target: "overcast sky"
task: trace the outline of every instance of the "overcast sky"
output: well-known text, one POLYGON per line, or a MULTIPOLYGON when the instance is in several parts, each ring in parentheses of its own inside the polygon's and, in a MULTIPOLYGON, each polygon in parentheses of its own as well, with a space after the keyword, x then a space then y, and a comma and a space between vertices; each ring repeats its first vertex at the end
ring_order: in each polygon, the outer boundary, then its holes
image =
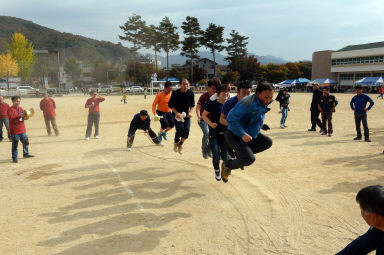
MULTIPOLYGON (((348 45, 384 41, 384 0, 266 0, 237 0, 233 1, 219 0, 140 0, 136 1, 128 0, 66 0, 62 1, 46 0, 0 0, 0 15, 12 16, 32 21, 38 24, 64 32, 73 33, 100 40, 119 42, 118 35, 123 33, 118 26, 123 24, 132 13, 140 14, 148 24, 158 24, 164 16, 168 16, 175 25, 179 27, 187 15, 199 18, 201 27, 205 29, 211 22, 225 27, 225 35, 228 36, 229 32, 233 29, 244 35, 249 37, 248 52, 260 55, 272 55, 284 58, 289 61, 310 60, 314 51, 323 50, 336 50, 348 45)), ((125 41, 123 45, 129 46, 125 41)))

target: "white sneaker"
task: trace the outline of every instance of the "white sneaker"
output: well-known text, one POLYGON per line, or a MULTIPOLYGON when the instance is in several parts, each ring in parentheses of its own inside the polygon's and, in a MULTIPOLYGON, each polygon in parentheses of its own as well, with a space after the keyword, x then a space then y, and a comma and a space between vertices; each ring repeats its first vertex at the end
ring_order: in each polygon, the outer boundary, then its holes
POLYGON ((127 150, 129 153, 131 151, 131 147, 127 147, 126 151, 127 150))
POLYGON ((283 129, 286 127, 283 125, 280 126, 282 130, 283 129))
POLYGON ((99 136, 95 136, 95 139, 99 139, 100 137, 99 136))
POLYGON ((88 137, 86 137, 85 140, 89 141, 91 139, 88 137))
POLYGON ((218 170, 215 170, 215 177, 217 181, 221 181, 221 178, 220 169, 216 169, 218 170))

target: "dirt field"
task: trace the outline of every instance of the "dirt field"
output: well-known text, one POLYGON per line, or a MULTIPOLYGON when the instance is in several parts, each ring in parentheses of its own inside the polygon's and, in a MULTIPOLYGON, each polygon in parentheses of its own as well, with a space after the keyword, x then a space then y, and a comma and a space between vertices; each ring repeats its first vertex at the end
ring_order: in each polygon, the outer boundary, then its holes
MULTIPOLYGON (((153 146, 143 134, 137 134, 132 152, 125 152, 126 137, 130 119, 141 109, 150 110, 153 97, 129 96, 127 105, 123 105, 118 96, 108 96, 101 106, 100 140, 84 141, 87 111, 84 107, 86 96, 68 96, 55 98, 57 106, 57 122, 61 133, 59 137, 47 137, 41 110, 26 123, 30 142, 30 153, 37 157, 30 159, 20 159, 21 145, 19 149, 19 164, 11 163, 11 142, 0 142, 0 254, 58 254, 62 255, 79 254, 85 255, 104 254, 293 254, 333 254, 369 228, 360 216, 359 208, 354 199, 357 191, 365 185, 384 184, 384 117, 384 101, 376 100, 368 118, 372 143, 351 140, 355 135, 353 113, 349 108, 350 94, 337 94, 339 105, 334 116, 334 137, 327 137, 306 130, 310 127, 309 106, 312 94, 292 94, 286 129, 279 129, 278 103, 274 103, 265 120, 272 129, 265 133, 271 137, 274 143, 271 149, 258 155, 255 163, 243 171, 234 171, 227 184, 215 180, 211 160, 203 159, 200 152, 202 134, 194 116, 189 140, 185 143, 183 156, 173 152, 174 130, 169 134, 169 140, 164 147, 153 146)), ((22 107, 38 109, 40 99, 22 99, 22 107)), ((152 122, 152 128, 157 131, 160 124, 152 122)))

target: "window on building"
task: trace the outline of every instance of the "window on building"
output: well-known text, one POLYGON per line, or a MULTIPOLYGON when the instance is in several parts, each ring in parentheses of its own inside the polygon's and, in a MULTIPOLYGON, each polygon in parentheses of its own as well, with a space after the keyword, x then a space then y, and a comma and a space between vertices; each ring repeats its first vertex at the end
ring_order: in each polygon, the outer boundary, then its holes
POLYGON ((356 73, 355 76, 355 80, 359 80, 364 78, 367 77, 371 77, 371 73, 356 73))
POLYGON ((340 74, 340 80, 353 80, 353 73, 342 73, 344 74, 340 74))

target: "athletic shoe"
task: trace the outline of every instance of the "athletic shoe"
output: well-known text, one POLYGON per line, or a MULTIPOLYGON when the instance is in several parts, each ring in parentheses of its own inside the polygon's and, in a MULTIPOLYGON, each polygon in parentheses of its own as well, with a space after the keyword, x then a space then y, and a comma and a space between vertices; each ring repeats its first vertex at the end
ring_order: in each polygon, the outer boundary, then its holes
POLYGON ((93 137, 96 139, 97 139, 101 138, 98 136, 93 137))
POLYGON ((88 137, 86 137, 85 140, 89 141, 91 139, 88 137))
POLYGON ((327 135, 327 132, 322 131, 321 135, 327 135))
POLYGON ((168 139, 166 131, 165 133, 164 131, 162 135, 165 141, 169 140, 168 139))
POLYGON ((288 126, 284 124, 284 128, 287 128, 288 126))
POLYGON ((309 129, 307 130, 309 131, 316 131, 316 129, 311 128, 309 129))
POLYGON ((161 142, 157 145, 162 146, 163 146, 165 145, 161 142))
POLYGON ((244 168, 244 167, 240 167, 240 168, 243 172, 244 168))
POLYGON ((333 135, 330 133, 328 133, 328 137, 331 137, 333 135))
POLYGON ((225 162, 222 162, 221 171, 221 177, 224 183, 225 181, 225 183, 228 182, 229 175, 231 174, 231 169, 230 169, 226 166, 225 162))
POLYGON ((207 152, 203 152, 202 154, 204 159, 208 159, 208 153, 207 152))
POLYGON ((178 153, 181 154, 182 154, 183 145, 178 144, 178 153))
POLYGON ((210 151, 208 154, 208 157, 213 158, 213 155, 210 151))
POLYGON ((14 163, 18 163, 18 159, 16 158, 12 160, 14 163))
POLYGON ((131 147, 127 146, 127 149, 126 149, 129 153, 131 151, 131 147))
POLYGON ((215 177, 217 181, 220 181, 221 180, 220 169, 215 169, 215 177))
POLYGON ((178 143, 174 143, 174 148, 173 146, 174 152, 178 152, 178 143))
POLYGON ((368 138, 370 137, 365 137, 365 142, 370 142, 372 141, 368 138))
POLYGON ((162 141, 162 132, 159 131, 158 134, 158 139, 161 144, 162 141))
POLYGON ((23 158, 30 158, 34 157, 34 155, 28 154, 24 155, 23 154, 23 158))
POLYGON ((363 138, 359 137, 356 137, 352 140, 361 140, 363 138))
POLYGON ((281 124, 280 128, 283 129, 285 128, 283 124, 281 124))

